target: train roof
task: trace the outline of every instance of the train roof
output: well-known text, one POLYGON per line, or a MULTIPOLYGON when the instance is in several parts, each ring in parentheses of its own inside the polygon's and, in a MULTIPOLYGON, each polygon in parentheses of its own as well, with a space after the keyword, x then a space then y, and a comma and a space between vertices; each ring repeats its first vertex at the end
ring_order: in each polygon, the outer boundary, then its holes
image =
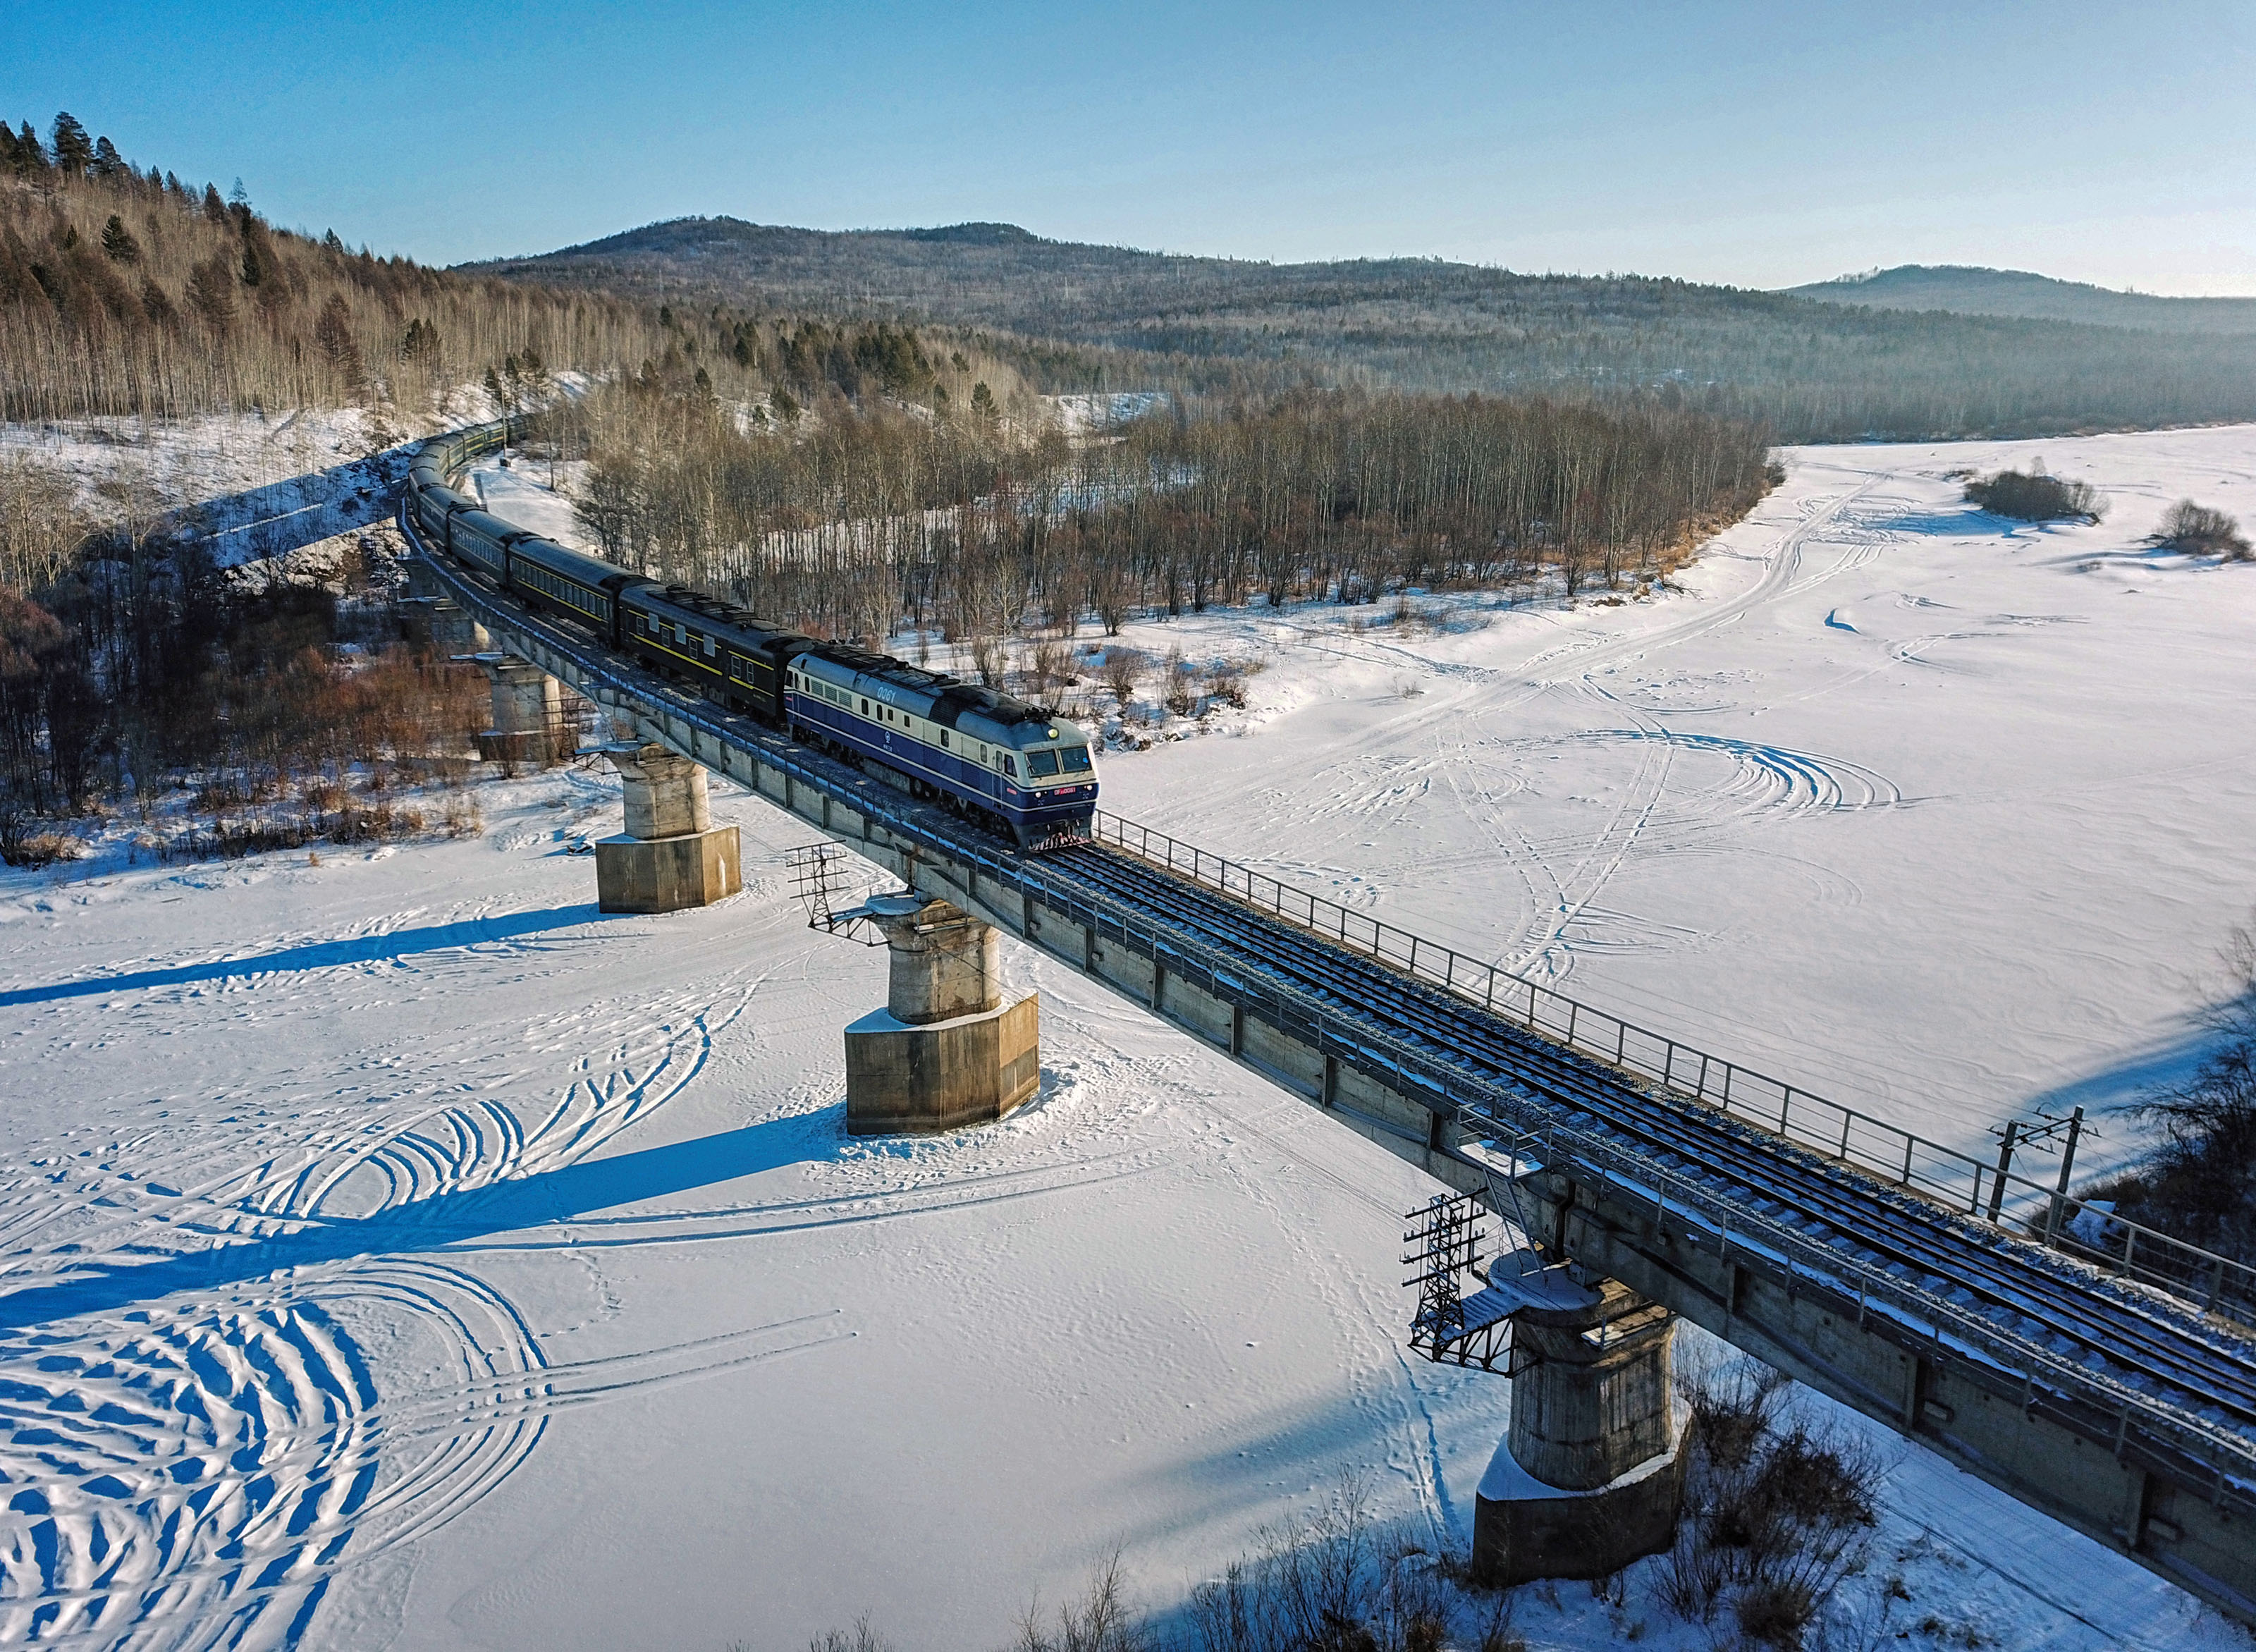
POLYGON ((760 634, 770 642, 779 639, 814 643, 789 626, 761 616, 747 608, 679 584, 660 585, 655 582, 639 582, 632 598, 646 605, 668 607, 699 618, 760 634))
POLYGON ((932 721, 954 729, 968 716, 1005 731, 1034 724, 1047 727, 1059 720, 1054 712, 990 688, 969 683, 851 644, 825 643, 808 651, 813 657, 834 663, 858 676, 906 691, 930 702, 924 714, 932 721))
POLYGON ((514 541, 513 548, 518 554, 558 572, 565 573, 588 585, 599 589, 615 588, 617 582, 625 579, 639 582, 642 577, 614 564, 534 534, 514 541))

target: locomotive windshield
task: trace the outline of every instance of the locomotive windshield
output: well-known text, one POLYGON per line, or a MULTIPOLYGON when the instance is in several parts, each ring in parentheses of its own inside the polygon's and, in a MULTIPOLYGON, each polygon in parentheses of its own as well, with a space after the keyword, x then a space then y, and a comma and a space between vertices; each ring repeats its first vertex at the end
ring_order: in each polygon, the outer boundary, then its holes
POLYGON ((1051 777, 1057 774, 1059 767, 1057 752, 1047 750, 1037 750, 1028 753, 1028 768, 1030 776, 1037 778, 1051 777))
POLYGON ((1087 746, 1075 745, 1062 748, 1058 753, 1063 772, 1068 774, 1086 773, 1092 771, 1092 764, 1087 746))

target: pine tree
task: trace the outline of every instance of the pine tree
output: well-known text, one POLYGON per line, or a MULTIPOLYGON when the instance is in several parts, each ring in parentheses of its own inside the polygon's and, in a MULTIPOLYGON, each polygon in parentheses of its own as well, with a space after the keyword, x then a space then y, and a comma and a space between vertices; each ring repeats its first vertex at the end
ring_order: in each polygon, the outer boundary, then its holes
POLYGON ((142 255, 139 244, 123 222, 121 216, 113 214, 109 218, 102 233, 101 242, 104 253, 114 262, 123 265, 138 264, 142 255))
POLYGON ((226 207, 215 185, 208 182, 202 201, 202 212, 207 220, 215 224, 223 224, 229 220, 226 207))
POLYGON ((47 165, 47 157, 34 130, 29 121, 23 122, 17 140, 16 165, 18 171, 26 173, 35 173, 44 171, 47 165))
POLYGON ((234 279, 227 259, 218 254, 193 266, 187 293, 191 306, 210 330, 223 338, 231 332, 236 315, 234 279))
POLYGON ((67 112, 59 112, 53 124, 52 138, 53 164, 72 177, 81 177, 86 174, 95 156, 92 144, 84 126, 67 112))
POLYGON ((342 294, 333 293, 321 310, 314 328, 314 343, 347 388, 356 393, 362 389, 365 379, 364 364, 358 345, 352 334, 349 312, 342 294))
POLYGON ((177 313, 164 291, 152 278, 145 278, 141 295, 144 314, 152 325, 169 331, 178 321, 177 313))
POLYGON ((97 177, 114 180, 130 170, 109 138, 104 135, 95 140, 92 159, 93 171, 97 177))
POLYGON ((999 407, 991 389, 984 380, 975 383, 970 403, 972 413, 983 422, 991 424, 999 419, 999 407))

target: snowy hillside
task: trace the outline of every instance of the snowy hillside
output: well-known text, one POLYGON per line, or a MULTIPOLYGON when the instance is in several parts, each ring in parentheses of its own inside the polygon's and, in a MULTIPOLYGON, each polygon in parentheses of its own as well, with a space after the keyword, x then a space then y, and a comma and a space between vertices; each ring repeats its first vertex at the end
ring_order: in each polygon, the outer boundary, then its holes
MULTIPOLYGON (((1 1638, 91 1645, 790 1648, 863 1613, 905 1648, 999 1647, 1031 1593, 1056 1601, 1117 1545, 1143 1599, 1162 1608, 1357 1467, 1373 1473, 1383 1509, 1438 1546, 1461 1547, 1509 1404, 1505 1380, 1406 1356, 1399 1216, 1431 1190, 1392 1157, 1068 971, 1005 947, 1010 968, 1043 995, 1044 1092, 1011 1121, 937 1141, 850 1141, 842 1135, 842 1026, 884 999, 884 957, 807 930, 781 867, 809 830, 717 783, 714 814, 744 829, 747 893, 714 909, 658 919, 600 916, 578 836, 618 830, 617 782, 596 769, 487 784, 482 838, 154 870, 109 857, 0 884, 0 1262, 4 1269, 1 1638)), ((2187 563, 2137 544, 2182 494, 2256 519, 2256 427, 2041 443, 2053 471, 2093 480, 2114 502, 2104 526, 2033 529, 1972 512, 1948 472, 2028 460, 2029 445, 1796 450, 1787 483, 1662 596, 1566 612, 1435 596, 1413 610, 1213 615, 1138 629, 1142 646, 1268 660, 1223 728, 1106 763, 1108 805, 1949 1140, 1978 1146, 1996 1120, 2069 1097, 2097 1108, 2188 1058, 2199 976, 2255 898, 2256 567, 2187 563)), ((1852 1418, 1892 1464, 1873 1565, 1835 1600, 1834 1644, 2169 1648, 2240 1645, 2240 1634, 2150 1575, 1852 1418)), ((1534 1646, 1714 1645, 1661 1610, 1644 1568, 1614 1604, 1578 1585, 1523 1592, 1516 1627, 1534 1646)), ((2094 1163, 2136 1145, 2111 1123, 2094 1163)))

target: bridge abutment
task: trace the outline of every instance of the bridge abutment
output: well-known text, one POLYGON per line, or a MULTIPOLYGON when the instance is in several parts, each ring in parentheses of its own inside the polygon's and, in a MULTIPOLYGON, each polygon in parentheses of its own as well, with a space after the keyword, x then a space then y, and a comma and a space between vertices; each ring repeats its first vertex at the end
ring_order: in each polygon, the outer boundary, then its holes
MULTIPOLYGON (((1682 1490, 1684 1463, 1679 1405, 1672 1388, 1671 1356, 1675 1317, 1611 1278, 1578 1285, 1565 1267, 1553 1267, 1512 1317, 1512 1403, 1509 1431, 1484 1478, 1477 1495, 1472 1564, 1476 1578, 1502 1587, 1540 1578, 1600 1578, 1673 1543, 1682 1490)), ((1494 1286, 1511 1289, 1508 1259, 1491 1275, 1494 1286)))
POLYGON ((704 767, 656 744, 607 746, 606 754, 622 777, 625 807, 625 833, 599 840, 595 845, 600 910, 654 914, 709 905, 742 889, 738 829, 712 826, 707 773, 704 767))
POLYGON ((950 903, 913 894, 871 899, 863 910, 885 935, 890 957, 888 1006, 847 1027, 848 1129, 854 1134, 934 1133, 1003 1117, 1035 1094, 1040 1082, 1038 994, 1003 1006, 998 932, 950 903))

